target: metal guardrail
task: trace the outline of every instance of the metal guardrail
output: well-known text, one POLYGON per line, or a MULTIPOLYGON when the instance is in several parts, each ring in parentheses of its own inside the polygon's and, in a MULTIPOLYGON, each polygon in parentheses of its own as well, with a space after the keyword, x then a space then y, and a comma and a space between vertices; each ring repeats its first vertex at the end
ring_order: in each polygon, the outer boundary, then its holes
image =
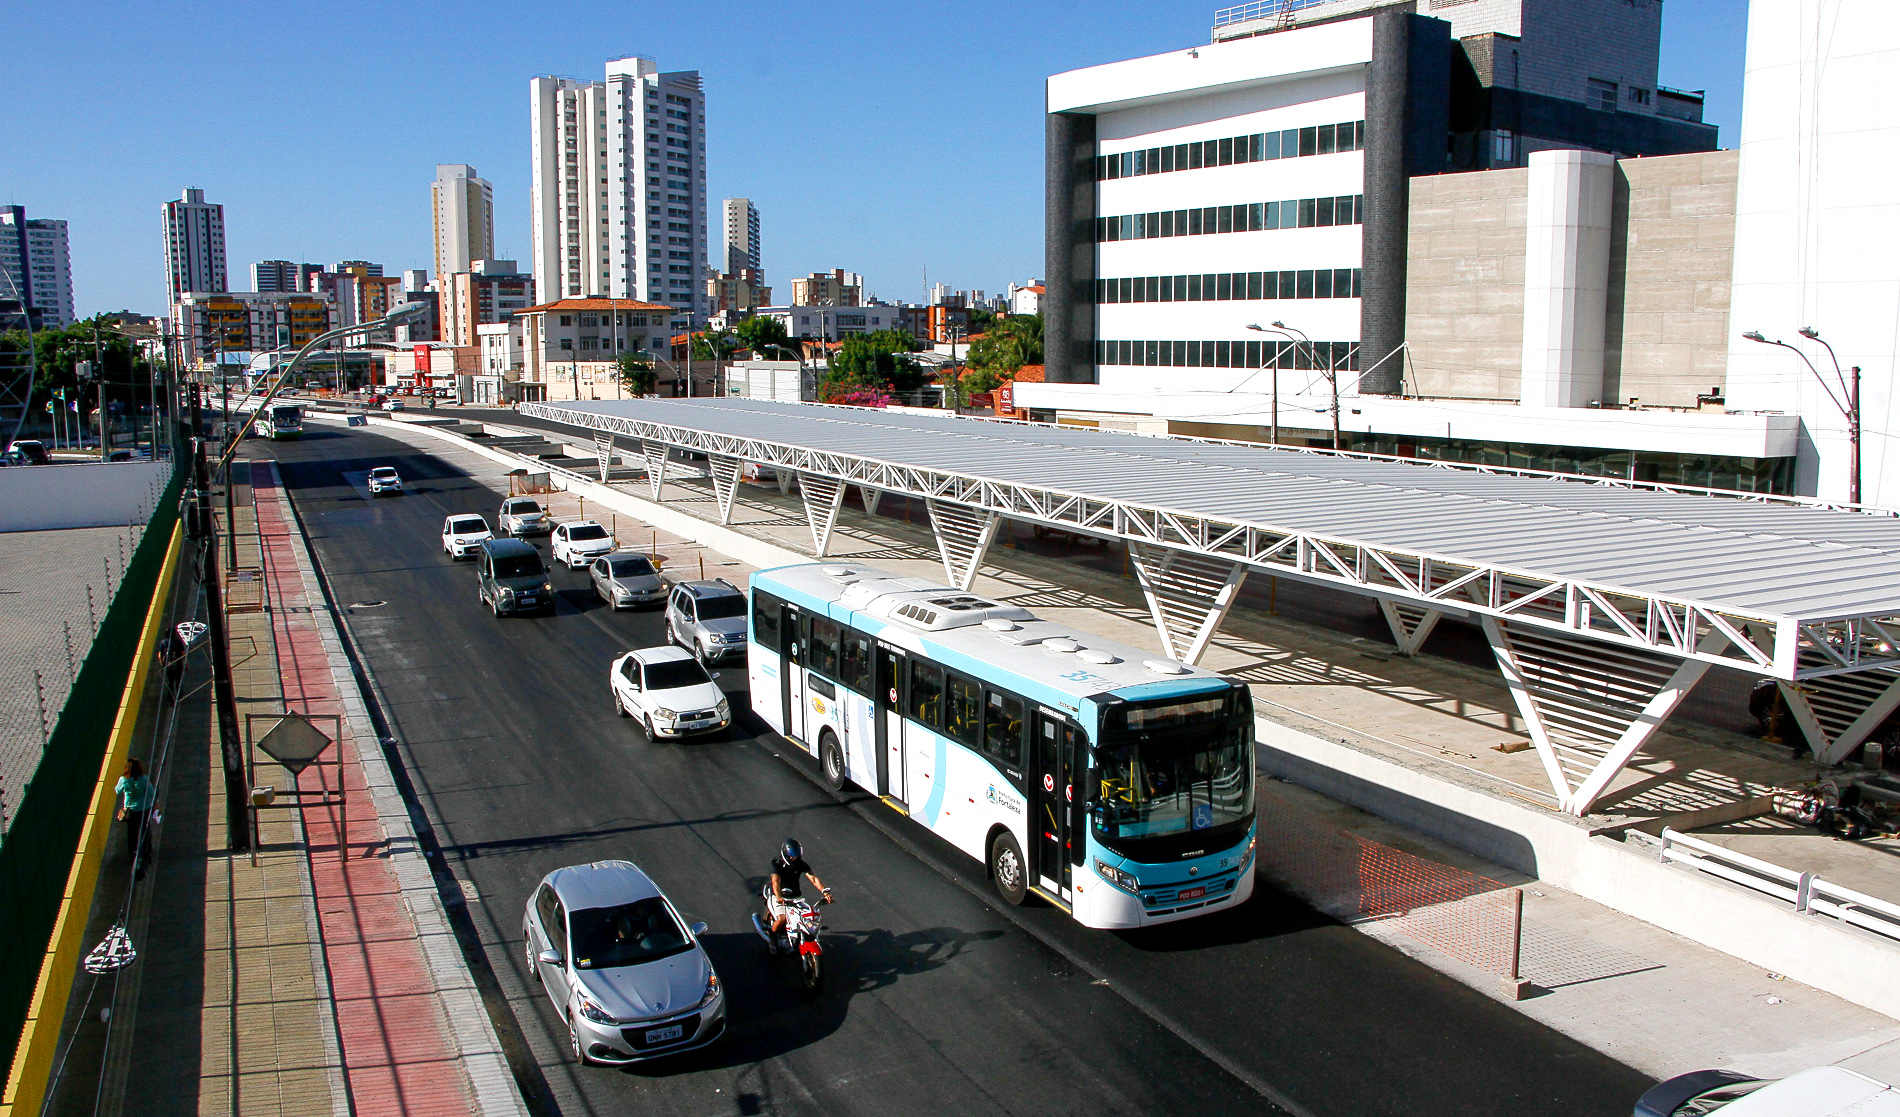
POLYGON ((1790 903, 1797 913, 1830 917, 1900 943, 1900 905, 1825 881, 1816 874, 1792 870, 1665 828, 1660 836, 1659 858, 1665 862, 1676 862, 1790 903))
POLYGON ((1218 28, 1232 24, 1267 18, 1329 2, 1331 0, 1258 0, 1252 3, 1216 10, 1213 26, 1218 28))

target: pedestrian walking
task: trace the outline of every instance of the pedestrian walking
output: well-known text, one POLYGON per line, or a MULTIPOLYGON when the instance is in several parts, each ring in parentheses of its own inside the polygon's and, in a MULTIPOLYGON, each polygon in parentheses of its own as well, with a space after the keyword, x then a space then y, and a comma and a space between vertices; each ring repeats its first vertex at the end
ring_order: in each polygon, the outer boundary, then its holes
POLYGON ((144 773, 142 763, 135 758, 128 758, 121 776, 115 786, 115 792, 120 798, 120 805, 116 818, 126 823, 129 852, 133 860, 135 880, 141 880, 145 874, 144 853, 145 826, 153 795, 152 785, 144 773))

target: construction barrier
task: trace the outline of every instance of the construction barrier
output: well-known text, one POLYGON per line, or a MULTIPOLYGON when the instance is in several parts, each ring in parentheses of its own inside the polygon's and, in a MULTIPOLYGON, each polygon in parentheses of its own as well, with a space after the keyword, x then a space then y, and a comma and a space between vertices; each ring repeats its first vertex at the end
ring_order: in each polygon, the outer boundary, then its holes
POLYGON ((1519 978, 1522 891, 1482 876, 1425 859, 1346 831, 1278 796, 1263 786, 1257 800, 1260 869, 1275 884, 1349 925, 1377 921, 1386 929, 1478 969, 1511 981, 1519 978))

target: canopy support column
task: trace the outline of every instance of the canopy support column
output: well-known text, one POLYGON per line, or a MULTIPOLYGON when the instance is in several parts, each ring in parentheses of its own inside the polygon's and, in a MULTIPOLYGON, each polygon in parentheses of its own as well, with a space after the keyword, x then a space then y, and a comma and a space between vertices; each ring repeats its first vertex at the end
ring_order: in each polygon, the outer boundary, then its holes
MULTIPOLYGON (((1615 778, 1707 672, 1710 663, 1569 638, 1555 632, 1513 626, 1487 615, 1481 623, 1562 811, 1581 817, 1589 812, 1615 778)), ((1699 641, 1698 652, 1719 654, 1730 642, 1725 635, 1713 629, 1699 641)))
POLYGON ((959 589, 969 591, 994 537, 1000 518, 999 513, 926 499, 926 506, 934 531, 947 581, 959 589))
POLYGON ((786 495, 790 493, 793 480, 793 472, 782 465, 774 468, 774 475, 776 484, 781 495, 786 495))
POLYGON ((1809 743, 1818 764, 1839 765, 1868 739, 1900 705, 1900 676, 1882 671, 1825 676, 1796 683, 1777 682, 1790 713, 1809 743))
POLYGON ((815 555, 822 558, 827 555, 830 541, 835 529, 846 487, 841 479, 805 473, 799 473, 798 485, 807 519, 814 541, 815 555))
POLYGON ((652 440, 642 440, 641 448, 652 499, 657 502, 661 499, 661 494, 670 447, 665 443, 652 440))
POLYGON ((1185 664, 1197 664, 1239 594, 1248 570, 1244 564, 1179 550, 1131 542, 1128 553, 1167 656, 1185 664))
POLYGON ((721 455, 709 455, 709 473, 716 497, 719 514, 719 524, 730 525, 732 507, 736 486, 742 463, 739 458, 721 455))
POLYGON ((610 469, 613 457, 613 436, 605 432, 595 432, 595 450, 598 467, 598 480, 604 484, 608 482, 610 469))
POLYGON ((860 485, 858 488, 867 517, 875 517, 880 500, 883 494, 882 490, 869 486, 860 485))
POLYGON ((1392 633, 1399 654, 1410 657, 1416 655, 1443 615, 1441 611, 1429 610, 1415 606, 1398 604, 1382 598, 1379 602, 1381 611, 1392 633))

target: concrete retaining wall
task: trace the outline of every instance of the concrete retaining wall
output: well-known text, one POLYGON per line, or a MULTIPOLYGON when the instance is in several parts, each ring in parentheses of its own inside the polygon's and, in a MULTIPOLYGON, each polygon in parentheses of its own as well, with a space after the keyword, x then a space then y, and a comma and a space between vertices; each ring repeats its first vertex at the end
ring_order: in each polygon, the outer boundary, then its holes
POLYGON ((0 468, 0 532, 30 531, 101 527, 123 527, 132 522, 145 523, 156 500, 171 478, 172 462, 83 463, 0 468))

